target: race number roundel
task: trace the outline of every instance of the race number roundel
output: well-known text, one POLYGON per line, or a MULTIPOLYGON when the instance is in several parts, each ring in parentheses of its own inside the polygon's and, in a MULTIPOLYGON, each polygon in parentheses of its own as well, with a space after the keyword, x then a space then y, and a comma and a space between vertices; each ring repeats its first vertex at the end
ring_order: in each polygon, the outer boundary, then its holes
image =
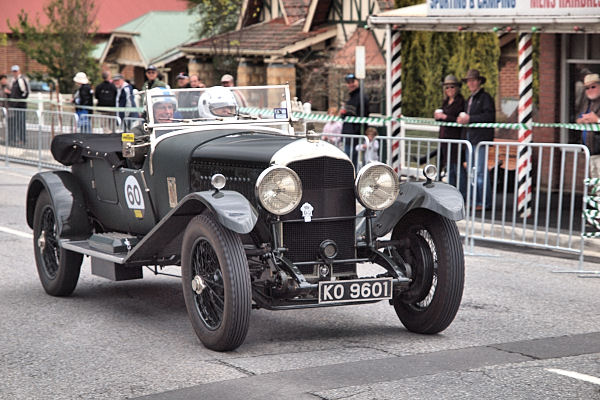
POLYGON ((137 180, 134 176, 128 176, 125 182, 125 188, 124 186, 125 193, 125 197, 127 205, 130 209, 139 209, 143 210, 145 208, 144 204, 143 193, 137 180))

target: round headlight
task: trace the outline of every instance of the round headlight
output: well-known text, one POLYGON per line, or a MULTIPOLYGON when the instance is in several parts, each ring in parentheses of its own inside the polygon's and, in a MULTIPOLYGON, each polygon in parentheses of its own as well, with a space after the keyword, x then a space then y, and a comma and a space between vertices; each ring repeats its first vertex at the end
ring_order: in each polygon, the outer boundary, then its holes
POLYGON ((357 197, 361 204, 369 209, 376 210, 382 210, 388 207, 394 202, 398 195, 399 191, 399 181, 396 172, 388 165, 378 162, 373 162, 364 166, 358 173, 355 188, 357 197))
POLYGON ((288 213, 297 207, 302 197, 302 188, 301 181, 297 174, 289 168, 275 165, 268 168, 260 174, 257 180, 256 187, 256 194, 261 205, 269 212, 278 215, 283 215, 288 213))

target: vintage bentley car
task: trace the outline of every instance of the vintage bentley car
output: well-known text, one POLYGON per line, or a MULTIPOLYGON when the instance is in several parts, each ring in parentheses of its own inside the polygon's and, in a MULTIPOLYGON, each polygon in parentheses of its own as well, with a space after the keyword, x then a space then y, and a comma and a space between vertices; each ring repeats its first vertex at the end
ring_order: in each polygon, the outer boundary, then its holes
POLYGON ((171 90, 153 89, 145 94, 146 122, 125 134, 63 134, 52 141, 53 156, 71 170, 38 173, 31 179, 27 194, 27 222, 33 230, 34 253, 42 286, 52 296, 69 296, 77 286, 83 255, 91 257, 91 273, 116 281, 142 278, 144 268, 157 275, 166 266, 180 266, 183 293, 191 325, 206 348, 221 351, 236 349, 246 339, 252 308, 279 310, 347 305, 388 300, 407 330, 431 335, 447 328, 457 313, 463 292, 464 262, 461 242, 455 221, 464 218, 463 200, 456 188, 435 180, 435 166, 425 167, 427 179, 401 182, 394 170, 381 162, 369 163, 357 171, 345 152, 311 134, 294 135, 288 86, 171 90))

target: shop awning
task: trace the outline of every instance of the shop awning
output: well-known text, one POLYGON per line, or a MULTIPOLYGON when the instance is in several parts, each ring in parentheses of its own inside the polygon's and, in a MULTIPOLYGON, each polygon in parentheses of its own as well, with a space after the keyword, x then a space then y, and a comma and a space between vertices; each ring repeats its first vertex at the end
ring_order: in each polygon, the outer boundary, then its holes
POLYGON ((513 31, 529 32, 534 31, 546 33, 600 33, 600 11, 594 12, 595 15, 573 15, 557 16, 535 15, 479 15, 475 16, 461 15, 428 16, 428 2, 422 4, 396 9, 373 15, 368 18, 369 25, 376 28, 383 28, 387 25, 393 25, 393 30, 422 31, 444 31, 448 32, 461 31, 488 32, 495 28, 502 29, 509 27, 513 31))

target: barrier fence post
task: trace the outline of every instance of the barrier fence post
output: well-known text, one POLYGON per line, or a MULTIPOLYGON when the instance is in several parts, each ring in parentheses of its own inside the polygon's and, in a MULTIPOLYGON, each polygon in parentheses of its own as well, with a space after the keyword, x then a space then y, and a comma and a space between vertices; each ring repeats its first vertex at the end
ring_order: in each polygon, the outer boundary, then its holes
POLYGON ((9 143, 8 126, 8 118, 7 109, 3 107, 1 108, 3 119, 4 130, 5 136, 4 134, 5 140, 4 144, 5 148, 5 166, 8 167, 9 165, 9 156, 8 147, 9 143))
POLYGON ((41 112, 38 108, 38 110, 36 110, 36 115, 38 119, 38 167, 38 171, 41 171, 42 151, 42 125, 41 116, 41 112))

